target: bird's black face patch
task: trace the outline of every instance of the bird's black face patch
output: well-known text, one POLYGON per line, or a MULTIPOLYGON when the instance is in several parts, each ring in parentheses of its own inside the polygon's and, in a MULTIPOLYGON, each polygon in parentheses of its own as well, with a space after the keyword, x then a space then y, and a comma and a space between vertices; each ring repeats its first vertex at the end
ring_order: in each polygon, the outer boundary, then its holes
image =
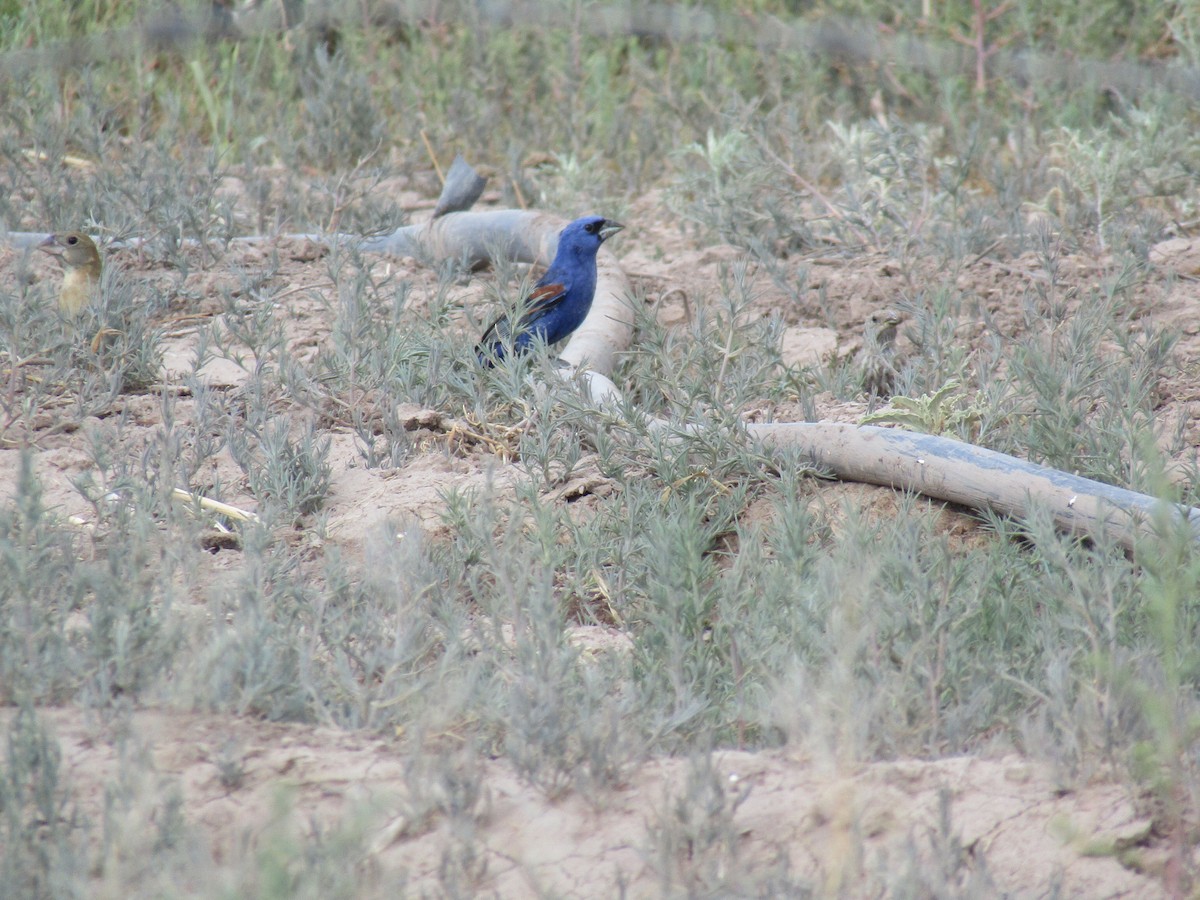
POLYGON ((585 231, 590 234, 596 234, 604 223, 603 220, 589 222, 585 227, 585 231))

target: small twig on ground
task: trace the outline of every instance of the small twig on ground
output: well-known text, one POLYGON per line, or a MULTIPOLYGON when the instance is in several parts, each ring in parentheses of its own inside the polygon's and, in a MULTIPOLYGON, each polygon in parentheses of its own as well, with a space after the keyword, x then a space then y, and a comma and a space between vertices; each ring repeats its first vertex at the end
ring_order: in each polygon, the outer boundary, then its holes
POLYGON ((234 520, 246 522, 259 522, 259 517, 254 512, 243 510, 228 504, 195 494, 177 487, 173 492, 173 498, 192 504, 197 504, 203 509, 223 515, 234 520))
POLYGON ((437 174, 442 185, 445 185, 446 179, 444 174, 439 164, 435 153, 428 138, 425 130, 421 129, 419 133, 437 174))

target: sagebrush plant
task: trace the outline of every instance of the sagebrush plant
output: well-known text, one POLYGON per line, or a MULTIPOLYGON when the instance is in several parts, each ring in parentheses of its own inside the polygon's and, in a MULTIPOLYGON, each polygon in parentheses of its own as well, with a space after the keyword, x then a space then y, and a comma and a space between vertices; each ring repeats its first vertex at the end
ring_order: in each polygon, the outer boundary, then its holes
POLYGON ((83 602, 84 593, 77 577, 75 542, 79 536, 60 529, 44 502, 42 489, 33 473, 31 456, 23 453, 18 474, 17 492, 0 516, 0 537, 4 577, 0 583, 0 609, 3 613, 3 623, 0 627, 0 669, 4 702, 50 703, 66 701, 77 685, 76 674, 68 663, 71 655, 66 620, 83 602))
POLYGON ((0 870, 5 879, 6 889, 14 896, 44 896, 69 891, 85 877, 87 855, 86 834, 70 793, 70 786, 62 771, 62 753, 57 743, 31 705, 24 701, 6 728, 3 762, 0 766, 0 847, 0 870))
POLYGON ((762 207, 763 196, 770 184, 769 169, 746 134, 735 129, 718 135, 709 129, 703 140, 676 151, 682 176, 668 197, 672 207, 685 219, 708 227, 717 238, 732 243, 749 244, 761 231, 765 222, 769 222, 762 207))
POLYGON ((161 336, 156 322, 166 307, 166 298, 157 286, 137 284, 125 273, 110 265, 102 277, 97 299, 75 317, 64 316, 56 307, 57 274, 54 285, 22 283, 15 292, 0 291, 0 341, 5 357, 4 379, 6 388, 0 396, 0 439, 12 448, 47 416, 59 419, 56 429, 73 428, 82 417, 109 414, 118 408, 121 393, 149 390, 159 377, 162 357, 161 336))
POLYGON ((230 430, 227 441, 231 455, 246 474, 250 489, 267 516, 279 515, 296 519, 316 512, 323 503, 330 487, 331 469, 328 459, 330 440, 328 436, 319 436, 311 423, 301 428, 299 435, 293 438, 291 418, 276 417, 268 420, 260 426, 246 422, 230 430))
POLYGON ((729 890, 743 890, 757 880, 738 865, 738 828, 734 820, 737 810, 750 793, 750 787, 725 774, 709 754, 689 758, 682 784, 661 799, 648 826, 650 861, 663 895, 719 893, 729 890))
POLYGON ((735 414, 777 382, 782 369, 779 351, 780 319, 776 316, 761 318, 755 309, 758 288, 750 274, 749 260, 740 260, 722 271, 717 286, 689 303, 690 318, 683 329, 665 329, 639 305, 634 306, 635 321, 639 328, 638 340, 615 375, 633 403, 646 413, 691 423, 710 419, 729 425, 735 414))
POLYGON ((881 854, 875 865, 869 868, 869 882, 872 888, 890 896, 908 897, 929 896, 951 896, 963 898, 985 898, 995 896, 999 890, 988 869, 987 848, 966 847, 953 822, 952 812, 953 804, 950 791, 943 788, 939 793, 937 822, 924 833, 910 833, 902 850, 894 854, 881 854))
MULTIPOLYGON (((1178 335, 1144 320, 1134 324, 1137 307, 1133 291, 1145 269, 1133 261, 1113 272, 1086 296, 1060 299, 1052 268, 1046 283, 1039 282, 1027 313, 1028 329, 1013 346, 1005 379, 1010 392, 1010 410, 1006 423, 992 433, 993 445, 1039 462, 1142 490, 1150 488, 1153 473, 1140 468, 1137 448, 1140 440, 1161 430, 1154 414, 1160 403, 1160 381, 1176 367, 1171 354, 1178 335)), ((1162 434, 1166 452, 1175 453, 1181 445, 1181 435, 1162 434)))
MULTIPOLYGON (((982 895, 993 889, 982 853, 963 850, 948 803, 933 827, 884 859, 863 858, 864 836, 848 833, 847 854, 806 881, 783 850, 770 866, 741 860, 743 786, 730 782, 714 750, 781 747, 847 768, 883 759, 1019 749, 1051 763, 1064 791, 1118 770, 1172 852, 1174 887, 1189 884, 1197 795, 1195 546, 1191 530, 1166 522, 1134 551, 1056 533, 1044 515, 1019 523, 989 515, 968 539, 947 530, 940 506, 902 494, 889 514, 829 498, 809 459, 766 457, 739 425, 738 414, 861 396, 845 362, 786 372, 778 347, 783 323, 844 324, 848 314, 808 264, 875 259, 898 271, 908 357, 896 386, 923 427, 1163 497, 1197 497, 1196 472, 1173 470, 1187 431, 1168 432, 1158 414, 1177 374, 1178 330, 1147 315, 1168 283, 1147 256, 1168 225, 1185 235, 1196 212, 1196 116, 1179 98, 987 80, 982 96, 959 74, 875 66, 739 41, 587 33, 592 8, 568 3, 534 27, 501 27, 476 3, 437 4, 427 18, 382 28, 347 4, 328 31, 266 31, 174 47, 131 38, 128 54, 96 53, 85 66, 31 66, 22 51, 138 24, 134 5, 1 4, 0 83, 0 219, 9 230, 83 229, 107 242, 139 238, 108 266, 100 301, 73 322, 55 312, 53 283, 18 258, 0 289, 0 447, 15 475, 0 507, 0 701, 13 707, 0 786, 4 883, 27 895, 162 892, 170 874, 204 872, 208 893, 332 896, 396 893, 371 863, 376 809, 331 829, 300 831, 288 796, 261 838, 214 864, 176 785, 154 779, 134 741, 122 746, 103 821, 84 821, 36 706, 85 706, 121 735, 137 731, 136 712, 159 705, 329 726, 392 739, 406 771, 393 837, 439 835, 436 889, 458 897, 489 891, 489 768, 502 766, 556 804, 576 792, 601 811, 651 753, 687 759, 684 777, 653 811, 637 848, 663 893, 817 894, 858 873, 876 893, 982 895), (634 262, 636 342, 614 372, 626 405, 599 412, 553 370, 552 350, 481 371, 472 347, 489 314, 515 297, 524 271, 502 262, 479 290, 454 260, 424 278, 339 245, 325 255, 320 281, 296 291, 278 244, 210 290, 191 279, 249 233, 392 230, 439 187, 429 150, 489 166, 502 203, 619 215, 660 206, 689 248, 727 241, 743 254, 687 298, 682 326, 660 319, 660 275, 634 262), (398 471, 423 454, 486 475, 443 491, 440 523, 380 520, 359 553, 340 547, 322 509, 340 477, 331 449, 337 432, 354 435, 361 465, 398 471), (35 457, 80 431, 88 465, 71 482, 90 510, 88 528, 66 521, 46 499, 50 477, 35 457), (218 499, 247 494, 259 514, 211 564, 201 508, 171 498, 178 486, 218 499), (163 384, 162 342, 204 289, 221 300, 180 383, 163 384), (1020 310, 1006 318, 973 275, 991 263, 1023 284, 1020 310), (243 370, 236 388, 207 385, 203 368, 219 355, 243 370), (319 324, 302 347, 288 305, 301 298, 319 324), (591 649, 586 628, 620 637, 617 649, 591 649), (1081 251, 1096 261, 1086 279, 1067 265, 1081 251), (680 427, 652 430, 645 413, 680 427)), ((984 50, 1016 36, 1065 55, 1195 56, 1195 13, 1183 5, 1077 7, 1016 5, 988 25, 984 50)), ((975 8, 967 1, 932 5, 922 35, 967 34, 975 8)), ((213 777, 235 794, 253 770, 233 744, 215 752, 213 777)), ((914 12, 862 1, 835 9, 911 30, 914 12)), ((697 14, 746 16, 735 3, 713 1, 697 14)), ((789 18, 792 4, 765 1, 756 10, 789 18)))

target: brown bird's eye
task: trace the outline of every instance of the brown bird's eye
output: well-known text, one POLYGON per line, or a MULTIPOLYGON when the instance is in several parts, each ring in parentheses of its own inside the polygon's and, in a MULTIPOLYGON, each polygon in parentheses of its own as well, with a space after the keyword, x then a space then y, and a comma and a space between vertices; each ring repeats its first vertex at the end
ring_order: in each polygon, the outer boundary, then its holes
POLYGON ((78 243, 78 238, 75 236, 71 236, 67 238, 67 244, 74 245, 78 243))

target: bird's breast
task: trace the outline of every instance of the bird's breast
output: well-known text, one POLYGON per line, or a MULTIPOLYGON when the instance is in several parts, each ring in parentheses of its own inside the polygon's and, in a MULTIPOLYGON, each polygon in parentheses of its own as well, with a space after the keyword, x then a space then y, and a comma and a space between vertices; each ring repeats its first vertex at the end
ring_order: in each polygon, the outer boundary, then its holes
POLYGON ((64 275, 59 296, 59 305, 61 310, 68 315, 78 315, 92 300, 99 282, 88 271, 81 269, 70 269, 64 275))

